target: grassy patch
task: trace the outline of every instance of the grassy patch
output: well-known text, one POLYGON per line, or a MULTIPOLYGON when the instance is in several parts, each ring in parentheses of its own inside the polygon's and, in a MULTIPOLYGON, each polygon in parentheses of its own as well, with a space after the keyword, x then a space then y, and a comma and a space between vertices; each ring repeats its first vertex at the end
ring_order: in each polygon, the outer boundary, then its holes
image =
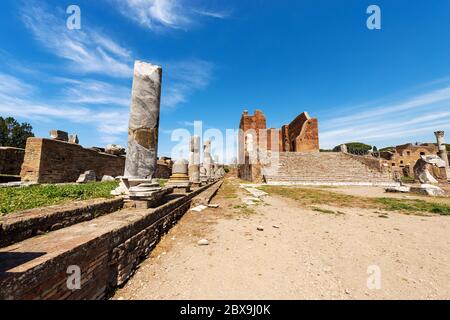
POLYGON ((218 193, 218 196, 221 196, 227 199, 232 199, 237 198, 237 187, 235 182, 230 179, 225 179, 218 193))
POLYGON ((411 199, 405 200, 401 199, 387 198, 376 198, 371 201, 382 206, 384 210, 393 211, 400 211, 416 213, 431 213, 443 215, 450 215, 450 206, 445 204, 434 203, 416 199, 415 200, 411 199))
MULTIPOLYGON (((328 205, 342 208, 349 207, 393 211, 397 211, 409 214, 431 213, 443 215, 450 215, 450 205, 446 204, 431 202, 415 199, 376 198, 370 198, 360 197, 342 194, 324 190, 308 188, 295 188, 272 186, 262 186, 260 189, 271 194, 274 194, 296 200, 305 206, 328 205)), ((316 209, 322 209, 316 207, 316 209)))
POLYGON ((275 194, 296 200, 306 206, 317 205, 330 205, 340 207, 344 207, 355 206, 364 208, 367 206, 366 202, 362 199, 357 197, 336 193, 326 190, 303 188, 280 187, 276 186, 263 186, 258 188, 270 194, 275 194))
POLYGON ((402 176, 401 178, 402 182, 407 183, 413 183, 415 182, 415 178, 413 177, 406 176, 402 176))
POLYGON ((41 185, 22 188, 0 188, 0 216, 13 212, 58 204, 70 201, 79 200, 85 200, 99 198, 111 198, 110 192, 118 186, 118 182, 110 182, 102 183, 94 183, 79 185, 75 184, 55 185, 41 185))
POLYGON ((160 187, 164 187, 168 180, 169 179, 159 179, 158 182, 160 186, 160 187))

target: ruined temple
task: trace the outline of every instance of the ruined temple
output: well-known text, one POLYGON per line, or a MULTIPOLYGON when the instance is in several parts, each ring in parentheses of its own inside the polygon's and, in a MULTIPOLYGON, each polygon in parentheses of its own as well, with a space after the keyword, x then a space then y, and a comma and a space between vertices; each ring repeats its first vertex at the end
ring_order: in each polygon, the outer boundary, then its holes
POLYGON ((252 116, 246 111, 242 114, 240 122, 239 151, 239 158, 238 175, 241 179, 258 183, 283 184, 330 185, 391 185, 395 184, 392 179, 391 172, 382 166, 380 158, 357 156, 342 152, 319 152, 318 120, 309 116, 307 112, 303 112, 287 125, 283 125, 280 129, 266 128, 266 118, 261 110, 256 110, 252 116))
POLYGON ((240 128, 244 135, 245 140, 240 142, 240 146, 243 147, 250 137, 257 144, 259 148, 263 148, 269 150, 283 152, 319 152, 318 120, 310 117, 308 113, 304 112, 297 116, 293 121, 286 125, 284 125, 279 129, 271 128, 267 128, 266 123, 266 118, 261 110, 256 110, 253 115, 249 115, 248 111, 244 111, 241 117, 240 124, 240 128))

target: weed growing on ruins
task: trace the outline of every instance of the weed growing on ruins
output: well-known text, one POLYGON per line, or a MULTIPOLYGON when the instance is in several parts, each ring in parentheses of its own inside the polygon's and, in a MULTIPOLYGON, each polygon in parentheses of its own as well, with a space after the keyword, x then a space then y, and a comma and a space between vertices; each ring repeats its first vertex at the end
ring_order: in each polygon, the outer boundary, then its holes
POLYGON ((104 183, 95 183, 79 185, 77 184, 51 185, 44 185, 32 186, 25 188, 4 188, 0 189, 0 216, 13 212, 47 206, 59 204, 70 201, 79 200, 85 200, 99 198, 111 198, 110 192, 118 186, 118 182, 108 182, 104 183))
POLYGON ((440 203, 428 202, 423 200, 413 199, 378 198, 367 198, 341 194, 329 191, 309 188, 298 188, 270 186, 264 186, 259 188, 264 191, 273 194, 296 200, 305 206, 309 207, 313 206, 312 210, 319 209, 314 205, 329 205, 339 207, 350 207, 372 209, 391 211, 397 211, 408 214, 414 214, 431 213, 443 215, 450 215, 450 205, 440 203))

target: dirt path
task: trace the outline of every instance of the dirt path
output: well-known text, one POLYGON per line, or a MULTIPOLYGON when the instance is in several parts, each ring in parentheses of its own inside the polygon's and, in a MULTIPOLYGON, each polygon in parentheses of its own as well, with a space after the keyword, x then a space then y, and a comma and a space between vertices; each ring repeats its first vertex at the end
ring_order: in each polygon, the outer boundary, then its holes
POLYGON ((213 202, 221 205, 220 209, 208 209, 200 213, 190 212, 172 229, 125 287, 117 291, 113 299, 367 299, 450 299, 450 217, 436 216, 424 217, 390 213, 388 218, 382 218, 372 210, 345 209, 341 215, 326 214, 299 207, 294 200, 271 196, 264 198, 265 204, 255 206, 252 210, 235 207, 242 205, 242 198, 249 196, 244 190, 240 189, 236 198, 226 192, 221 192, 213 202), (381 272, 381 289, 370 290, 367 286, 368 270, 369 266, 377 266, 381 272), (209 246, 198 246, 197 241, 204 238, 210 241, 209 246), (263 226, 264 231, 258 231, 257 226, 263 226))

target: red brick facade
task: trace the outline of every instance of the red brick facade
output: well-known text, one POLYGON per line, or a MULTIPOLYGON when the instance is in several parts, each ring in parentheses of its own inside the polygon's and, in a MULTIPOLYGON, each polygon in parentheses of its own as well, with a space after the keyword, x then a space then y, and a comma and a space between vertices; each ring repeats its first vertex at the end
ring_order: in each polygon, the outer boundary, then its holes
POLYGON ((75 182, 83 172, 90 170, 94 170, 98 179, 101 179, 105 174, 114 177, 124 175, 125 157, 112 155, 95 151, 96 150, 86 149, 79 145, 55 140, 36 138, 28 138, 25 153, 25 158, 22 166, 21 175, 22 181, 26 181, 40 183, 60 183, 75 182))
POLYGON ((261 110, 256 110, 254 115, 249 115, 246 110, 242 115, 240 123, 240 128, 243 132, 243 136, 240 140, 240 150, 243 151, 244 146, 248 139, 249 134, 256 135, 256 142, 254 138, 254 143, 258 143, 259 148, 275 151, 284 152, 319 152, 318 120, 314 118, 310 118, 308 113, 304 112, 299 115, 289 125, 283 125, 281 129, 277 129, 273 128, 267 129, 266 124, 266 118, 261 110))

